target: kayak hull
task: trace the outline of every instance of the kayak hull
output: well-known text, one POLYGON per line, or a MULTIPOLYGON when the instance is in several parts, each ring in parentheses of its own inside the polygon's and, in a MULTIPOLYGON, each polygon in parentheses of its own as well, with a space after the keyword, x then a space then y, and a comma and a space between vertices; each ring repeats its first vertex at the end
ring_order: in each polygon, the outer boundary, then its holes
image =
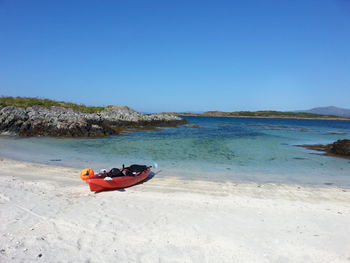
POLYGON ((129 187, 139 183, 143 181, 147 178, 148 178, 151 172, 150 168, 148 168, 148 169, 137 175, 132 176, 128 176, 116 177, 110 179, 112 180, 106 180, 103 178, 92 178, 87 180, 88 185, 89 183, 90 191, 94 192, 98 192, 102 191, 119 189, 129 187))

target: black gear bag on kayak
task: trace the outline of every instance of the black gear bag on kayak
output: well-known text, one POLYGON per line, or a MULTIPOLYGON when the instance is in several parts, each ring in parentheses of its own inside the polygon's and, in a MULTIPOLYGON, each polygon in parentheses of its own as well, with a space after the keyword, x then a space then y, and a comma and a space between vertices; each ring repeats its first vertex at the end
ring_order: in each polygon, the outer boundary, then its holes
POLYGON ((147 170, 148 167, 145 165, 140 165, 134 164, 128 167, 124 167, 124 164, 123 166, 123 170, 122 172, 127 176, 134 176, 143 172, 147 170))
POLYGON ((124 176, 124 175, 121 170, 120 170, 117 168, 112 168, 107 174, 108 177, 113 177, 111 178, 115 177, 119 177, 124 176))

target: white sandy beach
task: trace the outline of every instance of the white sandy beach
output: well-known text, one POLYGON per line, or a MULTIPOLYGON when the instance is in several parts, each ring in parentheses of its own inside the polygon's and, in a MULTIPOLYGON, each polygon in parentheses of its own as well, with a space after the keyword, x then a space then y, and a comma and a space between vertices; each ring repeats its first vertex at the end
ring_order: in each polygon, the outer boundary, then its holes
POLYGON ((90 192, 87 185, 79 177, 80 170, 1 159, 0 167, 0 262, 201 262, 350 262, 350 190, 333 187, 316 188, 273 184, 260 185, 254 184, 214 183, 203 181, 182 181, 162 170, 162 178, 155 176, 145 183, 120 191, 113 191, 96 194, 90 192))

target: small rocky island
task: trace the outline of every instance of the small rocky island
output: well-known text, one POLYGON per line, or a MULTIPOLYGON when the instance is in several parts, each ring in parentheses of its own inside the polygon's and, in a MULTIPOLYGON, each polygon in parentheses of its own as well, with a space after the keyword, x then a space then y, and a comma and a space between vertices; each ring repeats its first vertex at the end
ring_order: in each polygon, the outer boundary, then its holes
MULTIPOLYGON (((82 111, 77 107, 69 108, 66 103, 59 102, 55 103, 49 103, 48 106, 42 103, 28 107, 21 105, 22 106, 8 105, 5 103, 0 103, 0 134, 5 135, 30 136, 72 137, 100 137, 113 135, 117 135, 126 130, 154 129, 158 127, 174 127, 186 123, 185 120, 174 115, 161 113, 159 114, 143 114, 132 109, 126 106, 120 106, 94 107, 95 111, 91 113, 86 111, 89 107, 84 106, 82 111), (62 105, 64 106, 52 106, 52 104, 62 105)), ((24 100, 29 98, 16 98, 24 100)), ((10 101, 16 101, 15 97, 10 101)), ((81 106, 74 104, 68 104, 70 105, 81 106)), ((40 102, 40 99, 35 99, 40 102)), ((45 100, 52 102, 56 101, 45 100)))

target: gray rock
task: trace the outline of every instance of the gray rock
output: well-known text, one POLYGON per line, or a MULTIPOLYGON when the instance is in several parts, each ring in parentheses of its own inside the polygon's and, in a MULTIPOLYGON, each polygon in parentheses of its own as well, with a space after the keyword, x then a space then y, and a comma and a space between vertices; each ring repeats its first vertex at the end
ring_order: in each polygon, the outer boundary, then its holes
POLYGON ((70 108, 65 108, 53 106, 49 109, 39 106, 29 107, 25 109, 13 106, 0 107, 0 134, 7 134, 25 136, 49 136, 86 137, 98 137, 116 135, 122 130, 128 128, 136 128, 164 126, 174 126, 185 123, 186 121, 174 115, 166 114, 142 114, 126 106, 110 106, 100 113, 89 114, 76 111, 70 108))

